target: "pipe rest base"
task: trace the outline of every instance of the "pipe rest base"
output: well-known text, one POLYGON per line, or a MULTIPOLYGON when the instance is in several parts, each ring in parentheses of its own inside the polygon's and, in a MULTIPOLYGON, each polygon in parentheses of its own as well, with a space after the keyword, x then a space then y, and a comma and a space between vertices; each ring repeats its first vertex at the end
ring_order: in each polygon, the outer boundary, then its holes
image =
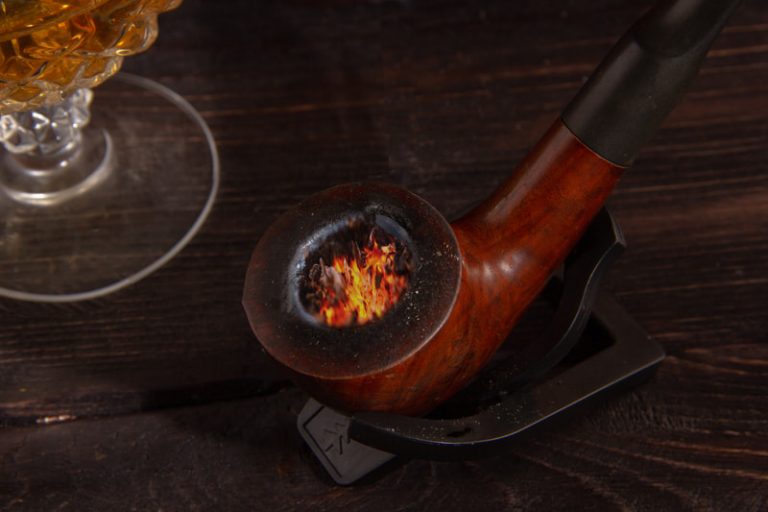
POLYGON ((472 390, 493 390, 496 400, 490 404, 477 392, 478 413, 460 418, 440 418, 442 407, 428 418, 416 418, 384 413, 342 414, 310 398, 299 415, 296 426, 309 447, 334 481, 342 486, 352 484, 398 456, 443 460, 460 460, 493 455, 554 420, 563 418, 587 405, 624 390, 650 376, 664 357, 664 352, 608 293, 598 291, 600 278, 624 247, 623 235, 608 212, 603 209, 565 263, 561 298, 550 327, 536 347, 546 347, 546 351, 523 353, 530 361, 525 370, 504 363, 486 372, 471 386, 472 390))

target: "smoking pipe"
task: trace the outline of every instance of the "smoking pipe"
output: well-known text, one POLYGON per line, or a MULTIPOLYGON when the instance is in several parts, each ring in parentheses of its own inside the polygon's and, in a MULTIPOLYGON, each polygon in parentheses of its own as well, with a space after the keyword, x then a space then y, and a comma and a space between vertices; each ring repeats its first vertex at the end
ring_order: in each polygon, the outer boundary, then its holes
POLYGON ((737 0, 674 0, 659 2, 622 37, 550 129, 503 184, 489 198, 464 217, 450 224, 424 200, 396 186, 369 183, 345 185, 316 194, 278 219, 264 234, 255 248, 247 273, 243 302, 251 327, 268 354, 288 369, 298 384, 325 404, 345 411, 376 410, 412 415, 425 414, 465 386, 489 360, 605 202, 623 170, 629 166, 692 81, 711 44, 741 1, 737 0), (301 275, 306 272, 307 256, 355 217, 364 217, 406 242, 415 259, 410 285, 398 304, 377 322, 341 328, 326 327, 307 315, 299 296, 301 275))

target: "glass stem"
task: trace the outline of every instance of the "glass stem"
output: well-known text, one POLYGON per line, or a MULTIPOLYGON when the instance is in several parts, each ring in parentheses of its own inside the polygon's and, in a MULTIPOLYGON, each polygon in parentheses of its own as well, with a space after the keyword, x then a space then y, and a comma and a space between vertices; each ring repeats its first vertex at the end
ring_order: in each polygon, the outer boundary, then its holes
POLYGON ((90 106, 93 96, 91 89, 79 89, 58 104, 0 116, 0 142, 6 150, 0 161, 0 189, 16 201, 37 205, 49 205, 73 198, 102 180, 106 173, 111 153, 111 143, 107 133, 90 133, 84 138, 83 131, 91 120, 90 106))
POLYGON ((28 168, 48 168, 51 159, 64 160, 80 147, 82 139, 81 132, 90 120, 90 105, 93 94, 90 89, 81 89, 76 91, 59 104, 40 107, 36 109, 0 116, 0 140, 7 151, 13 155, 28 168))

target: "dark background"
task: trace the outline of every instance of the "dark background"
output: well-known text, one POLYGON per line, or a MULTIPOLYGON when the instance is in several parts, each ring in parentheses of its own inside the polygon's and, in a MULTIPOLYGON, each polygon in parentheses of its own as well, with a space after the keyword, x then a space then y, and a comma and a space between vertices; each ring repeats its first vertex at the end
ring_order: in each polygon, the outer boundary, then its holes
POLYGON ((186 0, 178 11, 161 16, 161 38, 148 53, 127 60, 123 69, 157 80, 186 97, 211 125, 222 159, 222 188, 211 216, 193 242, 163 269, 130 288, 94 301, 56 306, 0 300, 0 509, 5 510, 372 510, 766 510, 768 506, 768 315, 768 3, 748 0, 716 43, 692 89, 622 181, 610 201, 630 246, 609 274, 607 287, 669 354, 651 382, 494 458, 472 462, 408 462, 373 482, 352 489, 332 486, 303 448, 293 423, 306 395, 291 386, 264 383, 267 373, 238 301, 251 247, 276 216, 312 192, 351 180, 383 180, 409 187, 451 218, 482 199, 499 184, 554 119, 616 39, 652 2, 622 0, 226 1, 186 0))

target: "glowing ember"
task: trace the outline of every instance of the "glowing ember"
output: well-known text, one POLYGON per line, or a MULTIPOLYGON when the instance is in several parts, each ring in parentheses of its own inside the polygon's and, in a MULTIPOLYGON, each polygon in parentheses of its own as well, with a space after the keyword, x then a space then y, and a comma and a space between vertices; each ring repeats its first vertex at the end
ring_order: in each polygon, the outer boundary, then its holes
POLYGON ((396 304, 408 285, 408 257, 405 249, 398 250, 398 242, 380 243, 372 230, 362 250, 357 243, 349 243, 350 250, 348 254, 334 256, 329 266, 322 259, 310 269, 309 276, 311 293, 308 297, 315 317, 322 322, 332 327, 342 327, 355 324, 362 325, 381 317, 396 304))

